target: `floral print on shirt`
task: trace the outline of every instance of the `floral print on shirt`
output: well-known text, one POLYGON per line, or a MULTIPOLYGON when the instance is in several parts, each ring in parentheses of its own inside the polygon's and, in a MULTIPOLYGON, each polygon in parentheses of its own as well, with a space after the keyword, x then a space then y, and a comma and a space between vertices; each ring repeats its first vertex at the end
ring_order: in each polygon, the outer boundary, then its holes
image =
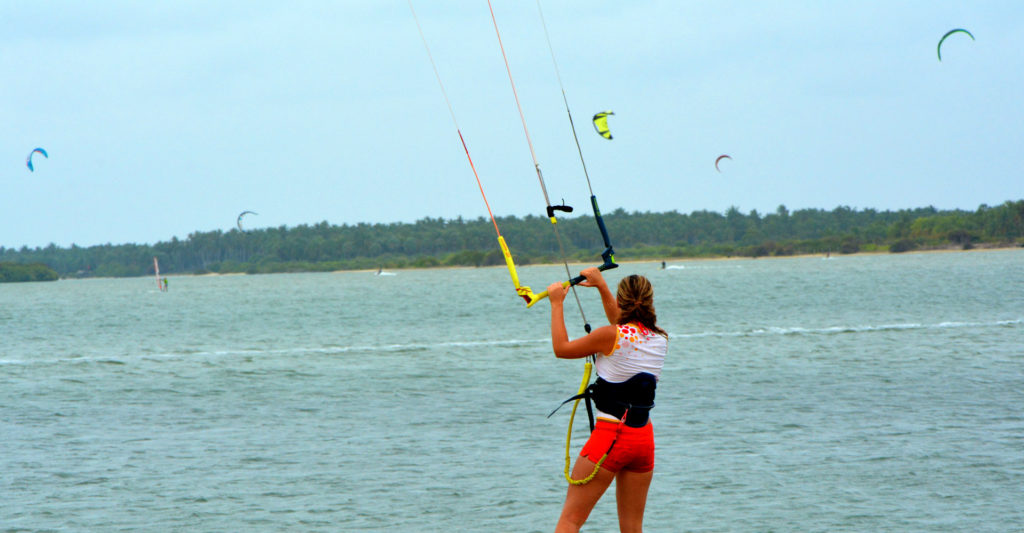
POLYGON ((620 340, 625 339, 629 344, 622 355, 629 356, 635 354, 636 350, 632 346, 643 344, 647 338, 653 334, 652 331, 641 324, 631 323, 617 325, 617 332, 615 344, 612 351, 609 355, 617 353, 622 347, 620 340))

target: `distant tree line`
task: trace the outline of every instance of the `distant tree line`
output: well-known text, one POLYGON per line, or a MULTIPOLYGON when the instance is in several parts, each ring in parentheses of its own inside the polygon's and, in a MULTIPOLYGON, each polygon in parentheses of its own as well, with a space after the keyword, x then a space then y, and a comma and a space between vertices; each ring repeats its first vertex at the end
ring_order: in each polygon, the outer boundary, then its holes
POLYGON ((58 280, 58 273, 44 264, 38 263, 24 264, 9 262, 0 262, 0 283, 9 282, 53 281, 58 280))
MULTIPOLYGON (((491 220, 425 218, 411 223, 332 225, 325 221, 313 225, 285 226, 242 232, 237 230, 200 232, 154 244, 130 244, 61 248, 53 244, 46 247, 11 249, 0 248, 0 261, 23 264, 43 263, 65 277, 110 276, 136 276, 153 274, 153 256, 158 258, 163 273, 253 273, 445 266, 480 266, 504 263, 491 220)), ((730 256, 752 257, 875 251, 901 252, 919 249, 1012 246, 1024 244, 1024 199, 992 207, 983 204, 976 211, 952 210, 941 211, 931 207, 894 211, 856 210, 843 206, 831 210, 803 209, 790 212, 784 205, 767 214, 730 208, 724 214, 710 211, 646 213, 617 210, 604 216, 619 260, 730 256)), ((559 261, 558 246, 547 218, 536 216, 498 218, 498 224, 518 264, 559 261)), ((592 215, 561 218, 558 224, 570 260, 598 263, 603 244, 592 215)))

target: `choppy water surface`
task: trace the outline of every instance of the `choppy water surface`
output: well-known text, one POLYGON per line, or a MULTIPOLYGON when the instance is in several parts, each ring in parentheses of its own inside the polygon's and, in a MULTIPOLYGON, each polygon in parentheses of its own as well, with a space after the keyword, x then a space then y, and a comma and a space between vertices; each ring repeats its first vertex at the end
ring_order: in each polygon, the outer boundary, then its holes
MULTIPOLYGON (((0 531, 200 530, 205 531, 550 531, 562 506, 565 411, 548 420, 544 415, 577 388, 582 363, 556 360, 549 351, 547 304, 528 310, 514 297, 504 269, 403 270, 391 277, 362 272, 249 276, 171 277, 169 293, 159 293, 152 279, 104 279, 0 286, 0 531)), ((665 271, 655 264, 628 264, 608 274, 610 282, 637 271, 653 279, 660 323, 672 336, 654 414, 659 456, 644 525, 652 531, 1011 531, 1024 522, 1024 250, 986 252, 682 262, 665 271)), ((591 516, 588 531, 618 530, 611 491, 591 516)), ((557 267, 527 267, 519 275, 536 289, 559 277, 557 267)), ((581 292, 590 321, 603 318, 595 291, 581 292)), ((571 335, 581 331, 578 313, 567 307, 571 335)), ((579 423, 574 454, 586 437, 586 423, 579 423)))

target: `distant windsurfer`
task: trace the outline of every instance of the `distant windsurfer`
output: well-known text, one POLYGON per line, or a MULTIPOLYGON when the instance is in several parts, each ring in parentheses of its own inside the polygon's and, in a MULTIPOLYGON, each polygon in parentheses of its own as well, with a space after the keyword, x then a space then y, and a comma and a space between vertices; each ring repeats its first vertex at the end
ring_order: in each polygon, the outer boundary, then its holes
POLYGON ((165 276, 162 280, 162 290, 165 292, 169 291, 168 290, 168 280, 165 276))
POLYGON ((580 453, 571 473, 572 480, 582 480, 595 473, 591 481, 570 485, 555 532, 577 532, 614 479, 619 522, 621 531, 641 531, 648 490, 653 477, 654 459, 653 427, 648 414, 654 403, 654 394, 667 352, 667 333, 657 326, 653 298, 653 287, 648 279, 639 275, 629 275, 619 283, 616 295, 612 295, 598 268, 587 268, 580 273, 587 279, 579 285, 598 289, 610 325, 601 327, 581 338, 569 340, 564 321, 563 305, 567 290, 559 282, 548 287, 551 310, 552 347, 556 357, 567 359, 583 358, 595 354, 598 380, 586 390, 597 408, 597 421, 588 441, 580 453))

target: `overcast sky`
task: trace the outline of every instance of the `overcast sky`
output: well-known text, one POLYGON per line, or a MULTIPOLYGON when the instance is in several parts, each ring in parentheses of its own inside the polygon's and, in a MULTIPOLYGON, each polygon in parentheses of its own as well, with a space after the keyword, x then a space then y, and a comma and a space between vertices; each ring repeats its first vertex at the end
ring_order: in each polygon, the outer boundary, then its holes
MULTIPOLYGON (((286 2, 237 1, 89 2, 26 0, 0 3, 0 246, 151 243, 202 231, 232 229, 239 212, 251 209, 250 228, 318 223, 411 222, 426 217, 483 217, 487 213, 405 0, 286 2), (50 153, 29 172, 24 159, 38 145, 50 153)), ((969 209, 1024 198, 1021 151, 1024 139, 1024 3, 1017 1, 826 2, 545 0, 542 6, 596 194, 604 211, 759 210, 837 207, 893 209, 928 206, 969 209), (595 134, 589 117, 601 110, 613 110, 611 142, 595 134), (935 54, 939 37, 952 28, 969 29, 946 40, 941 63, 935 54), (717 173, 713 162, 721 153, 730 155, 717 173)), ((542 214, 544 204, 485 0, 420 1, 415 7, 492 207, 497 215, 542 214)), ((539 162, 551 197, 586 209, 588 195, 535 2, 531 0, 492 0, 539 162)))

